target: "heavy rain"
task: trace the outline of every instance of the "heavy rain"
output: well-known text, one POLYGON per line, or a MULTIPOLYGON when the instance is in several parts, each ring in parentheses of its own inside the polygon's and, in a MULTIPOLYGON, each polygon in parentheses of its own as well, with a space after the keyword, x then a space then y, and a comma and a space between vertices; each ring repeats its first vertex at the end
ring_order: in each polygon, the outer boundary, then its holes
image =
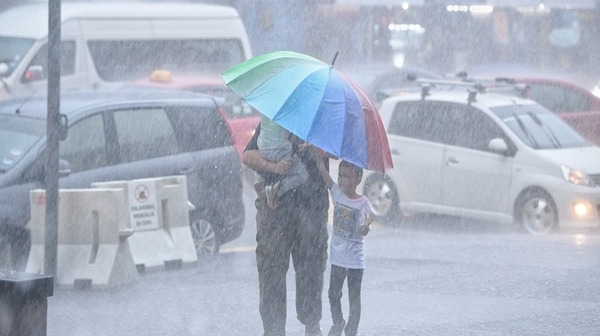
POLYGON ((600 268, 600 3, 595 0, 211 0, 202 1, 0 0, 0 335, 219 335, 599 335, 600 296, 597 286, 600 268), (60 49, 54 41, 51 8, 61 7, 60 49), (57 119, 49 119, 54 89, 61 92, 57 119), (58 178, 57 193, 48 180, 58 178))

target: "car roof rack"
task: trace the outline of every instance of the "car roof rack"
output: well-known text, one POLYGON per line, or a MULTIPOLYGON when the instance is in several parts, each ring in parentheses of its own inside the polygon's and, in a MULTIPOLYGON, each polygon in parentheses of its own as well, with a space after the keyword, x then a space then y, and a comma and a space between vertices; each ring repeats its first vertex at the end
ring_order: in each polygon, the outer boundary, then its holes
POLYGON ((518 83, 514 78, 508 77, 469 77, 466 71, 456 73, 453 77, 457 78, 464 82, 475 83, 483 84, 486 88, 486 92, 510 92, 518 94, 521 97, 526 98, 530 89, 530 85, 523 83, 518 83))
POLYGON ((467 99, 469 104, 476 101, 477 94, 492 92, 506 92, 516 94, 521 97, 527 97, 529 88, 527 84, 517 83, 514 79, 506 77, 468 77, 467 72, 459 72, 451 77, 451 79, 430 79, 410 77, 406 78, 421 85, 421 98, 424 99, 430 95, 431 88, 446 86, 447 87, 463 87, 467 88, 468 95, 467 99))

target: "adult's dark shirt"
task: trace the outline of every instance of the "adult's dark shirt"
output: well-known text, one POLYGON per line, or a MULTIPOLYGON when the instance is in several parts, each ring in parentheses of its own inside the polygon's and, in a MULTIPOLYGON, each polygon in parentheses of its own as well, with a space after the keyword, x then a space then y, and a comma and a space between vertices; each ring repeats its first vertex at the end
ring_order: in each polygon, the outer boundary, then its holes
MULTIPOLYGON (((307 181, 301 186, 290 192, 293 192, 294 202, 302 204, 315 210, 321 210, 328 209, 329 205, 328 192, 326 185, 323 181, 317 166, 309 157, 309 154, 302 151, 294 151, 294 155, 298 155, 305 166, 307 171, 308 177, 307 181)), ((260 133, 260 123, 256 129, 254 134, 243 151, 258 150, 257 139, 260 133)), ((281 179, 283 175, 267 172, 261 172, 267 184, 275 183, 281 179)), ((325 166, 329 171, 329 160, 324 159, 325 166)))

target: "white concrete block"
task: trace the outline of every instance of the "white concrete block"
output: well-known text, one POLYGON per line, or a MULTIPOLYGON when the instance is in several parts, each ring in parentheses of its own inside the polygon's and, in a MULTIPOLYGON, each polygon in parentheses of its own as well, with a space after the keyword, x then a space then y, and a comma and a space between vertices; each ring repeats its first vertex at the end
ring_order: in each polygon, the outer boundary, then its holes
MULTIPOLYGON (((126 198, 124 189, 101 189, 69 189, 59 190, 59 208, 56 285, 70 287, 109 288, 137 281, 139 277, 128 244, 128 238, 133 233, 127 226, 126 198)), ((32 244, 26 272, 42 274, 44 267, 45 219, 45 190, 34 190, 30 192, 31 210, 31 220, 29 224, 32 234, 32 244)))
POLYGON ((93 183, 91 188, 123 188, 129 196, 126 201, 126 207, 129 211, 129 227, 136 232, 129 240, 131 250, 134 262, 141 272, 183 267, 196 265, 198 260, 189 224, 189 204, 187 192, 187 185, 185 176, 169 176, 164 177, 124 181, 118 181, 93 183))

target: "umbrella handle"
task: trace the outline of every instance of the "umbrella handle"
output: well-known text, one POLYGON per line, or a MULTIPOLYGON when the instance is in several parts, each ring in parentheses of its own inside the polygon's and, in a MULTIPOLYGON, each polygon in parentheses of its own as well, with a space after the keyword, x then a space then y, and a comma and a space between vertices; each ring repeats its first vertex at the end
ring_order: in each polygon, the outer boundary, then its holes
POLYGON ((332 68, 336 60, 339 53, 340 52, 335 51, 337 52, 335 54, 332 62, 331 64, 332 68))

